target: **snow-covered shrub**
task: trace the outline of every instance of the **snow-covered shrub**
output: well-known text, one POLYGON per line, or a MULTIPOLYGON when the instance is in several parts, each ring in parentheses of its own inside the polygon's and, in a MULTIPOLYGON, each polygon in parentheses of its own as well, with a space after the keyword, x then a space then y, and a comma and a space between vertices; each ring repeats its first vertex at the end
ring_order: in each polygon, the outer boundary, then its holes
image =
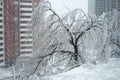
MULTIPOLYGON (((36 10, 33 17, 33 27, 30 27, 32 28, 34 37, 33 36, 34 44, 34 50, 38 52, 37 53, 36 56, 31 59, 29 59, 28 66, 34 64, 34 66, 30 66, 31 68, 29 76, 35 73, 36 73, 41 76, 49 75, 58 73, 69 70, 70 69, 85 63, 91 63, 96 64, 99 62, 107 62, 109 57, 110 47, 110 40, 108 40, 108 29, 109 25, 107 20, 109 19, 107 17, 106 19, 106 14, 103 15, 98 18, 99 17, 92 17, 94 16, 87 15, 81 10, 80 9, 76 9, 67 13, 67 14, 61 17, 51 8, 51 6, 49 2, 43 1, 36 10)), ((25 67, 26 69, 28 68, 26 67, 25 67)))
POLYGON ((112 11, 107 13, 106 13, 104 17, 105 17, 105 20, 107 24, 107 34, 108 38, 107 36, 109 47, 110 47, 110 51, 111 57, 120 57, 120 12, 115 10, 112 11))
MULTIPOLYGON (((41 4, 38 9, 40 11, 36 11, 34 16, 33 18, 33 22, 34 24, 32 29, 34 30, 34 39, 35 50, 36 48, 39 52, 39 53, 36 59, 38 59, 38 63, 37 67, 34 72, 35 72, 39 69, 38 75, 44 75, 54 73, 52 74, 58 73, 63 71, 69 67, 71 67, 75 65, 77 66, 87 62, 93 62, 95 65, 99 55, 100 57, 104 49, 104 45, 106 44, 105 30, 103 28, 105 25, 103 21, 94 17, 86 15, 82 10, 78 9, 76 9, 67 13, 67 14, 62 17, 57 14, 51 7, 50 3, 45 1, 46 2, 41 3, 41 4), (43 66, 40 68, 38 67, 43 66)), ((106 53, 103 54, 101 58, 103 57, 106 58, 106 53)))

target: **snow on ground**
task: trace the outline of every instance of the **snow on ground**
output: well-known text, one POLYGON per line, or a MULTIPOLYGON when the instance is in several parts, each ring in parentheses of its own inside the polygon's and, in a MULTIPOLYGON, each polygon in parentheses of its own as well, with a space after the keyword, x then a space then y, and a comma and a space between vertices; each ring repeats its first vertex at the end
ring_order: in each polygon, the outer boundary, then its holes
POLYGON ((4 79, 3 78, 12 76, 12 72, 10 70, 2 68, 0 68, 0 79, 4 79))
POLYGON ((111 61, 106 64, 107 63, 97 65, 87 64, 81 66, 70 71, 63 73, 62 73, 55 75, 49 76, 38 80, 120 80, 120 59, 112 59, 111 61))

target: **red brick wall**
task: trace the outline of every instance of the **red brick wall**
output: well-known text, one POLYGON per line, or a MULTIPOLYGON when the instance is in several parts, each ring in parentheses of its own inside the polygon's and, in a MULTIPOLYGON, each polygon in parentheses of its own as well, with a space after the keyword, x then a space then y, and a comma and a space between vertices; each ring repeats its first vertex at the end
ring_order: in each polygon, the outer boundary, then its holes
POLYGON ((13 61, 15 59, 15 55, 14 48, 15 50, 14 41, 14 0, 4 0, 4 39, 5 41, 4 42, 5 46, 4 44, 5 50, 5 63, 9 63, 13 61))

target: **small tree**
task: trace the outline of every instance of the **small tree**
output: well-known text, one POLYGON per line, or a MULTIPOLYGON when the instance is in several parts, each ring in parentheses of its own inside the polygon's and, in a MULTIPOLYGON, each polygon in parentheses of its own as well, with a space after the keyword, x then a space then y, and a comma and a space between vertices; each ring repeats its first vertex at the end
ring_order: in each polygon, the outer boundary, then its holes
POLYGON ((31 28, 33 31, 33 35, 34 49, 35 51, 34 56, 32 56, 24 66, 25 69, 24 70, 25 75, 31 75, 35 73, 36 72, 40 73, 40 75, 52 74, 61 72, 65 70, 65 69, 69 67, 72 68, 88 62, 88 60, 92 60, 93 57, 89 57, 92 59, 86 59, 90 56, 94 54, 86 54, 85 50, 88 50, 89 47, 90 46, 84 43, 97 44, 100 42, 98 41, 104 41, 104 43, 99 47, 99 51, 97 54, 103 58, 103 57, 106 58, 106 53, 103 54, 105 55, 102 55, 105 50, 104 48, 106 48, 104 46, 106 42, 105 33, 104 27, 106 26, 104 19, 102 17, 101 19, 87 15, 81 10, 80 9, 76 9, 67 13, 65 16, 61 17, 52 9, 50 3, 45 1, 42 1, 34 13, 33 20, 33 25, 31 28), (90 42, 88 39, 94 37, 95 40, 91 43, 90 42))
POLYGON ((107 20, 105 20, 108 26, 107 30, 108 38, 109 47, 111 48, 110 51, 112 58, 113 56, 116 57, 120 57, 120 25, 119 27, 120 21, 119 22, 120 16, 120 12, 116 10, 113 10, 113 11, 106 13, 105 18, 107 20))
POLYGON ((67 64, 71 63, 72 59, 75 63, 81 64, 85 63, 86 59, 85 56, 80 50, 82 46, 80 45, 82 42, 81 40, 83 36, 88 35, 89 35, 90 31, 92 30, 96 31, 100 30, 103 25, 101 22, 102 21, 97 21, 98 19, 92 17, 85 14, 82 10, 78 9, 71 11, 65 15, 66 16, 61 17, 52 9, 50 3, 48 2, 41 2, 41 4, 38 9, 35 13, 35 15, 33 19, 34 25, 33 24, 34 28, 33 26, 34 35, 35 47, 38 48, 40 54, 39 54, 37 67, 34 70, 31 74, 32 74, 36 71, 40 64, 44 59, 48 59, 44 61, 48 61, 50 63, 46 63, 46 65, 54 63, 57 63, 62 61, 67 58, 69 58, 69 60, 67 64), (56 61, 52 58, 57 55, 57 59, 56 61), (52 62, 49 61, 53 60, 52 61, 52 62), (61 56, 63 57, 60 57, 61 56))

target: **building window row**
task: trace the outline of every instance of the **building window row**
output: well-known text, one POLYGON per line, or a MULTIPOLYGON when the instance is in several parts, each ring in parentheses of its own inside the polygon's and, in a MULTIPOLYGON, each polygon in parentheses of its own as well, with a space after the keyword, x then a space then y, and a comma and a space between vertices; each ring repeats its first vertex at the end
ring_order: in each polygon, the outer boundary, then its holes
POLYGON ((21 54, 29 54, 33 52, 31 51, 23 51, 25 52, 21 52, 21 54))
POLYGON ((2 43, 0 43, 0 46, 4 44, 2 43))
POLYGON ((0 34, 2 34, 4 33, 0 31, 0 34))
POLYGON ((5 55, 1 54, 0 53, 0 57, 3 57, 5 55))
POLYGON ((4 21, 2 20, 0 20, 0 23, 4 21))
POLYGON ((4 62, 2 61, 4 60, 0 60, 0 63, 4 62))
POLYGON ((20 23, 28 23, 28 21, 20 21, 20 23))
POLYGON ((20 18, 31 18, 31 16, 20 16, 20 18))
POLYGON ((28 47, 21 47, 21 49, 32 49, 32 47, 30 46, 26 46, 28 47))
POLYGON ((0 14, 0 18, 1 17, 4 15, 0 14))
POLYGON ((0 8, 0 12, 1 11, 4 9, 0 8))
POLYGON ((21 39, 32 39, 32 36, 21 36, 21 39))
POLYGON ((32 8, 32 6, 26 5, 22 5, 19 7, 24 8, 32 8))
POLYGON ((33 33, 30 31, 21 31, 21 34, 27 33, 31 34, 29 33, 33 33))
POLYGON ((0 48, 0 51, 3 51, 3 48, 0 48))
POLYGON ((3 26, 0 26, 0 28, 3 28, 3 26))
POLYGON ((32 11, 19 11, 22 13, 32 13, 32 11))
POLYGON ((30 29, 28 28, 32 26, 20 26, 21 29, 30 29))
POLYGON ((33 42, 31 41, 23 41, 25 42, 21 42, 21 44, 31 44, 33 42))
POLYGON ((0 40, 3 40, 3 37, 0 37, 0 40))
POLYGON ((28 3, 32 3, 32 1, 30 0, 21 0, 21 2, 28 3))

